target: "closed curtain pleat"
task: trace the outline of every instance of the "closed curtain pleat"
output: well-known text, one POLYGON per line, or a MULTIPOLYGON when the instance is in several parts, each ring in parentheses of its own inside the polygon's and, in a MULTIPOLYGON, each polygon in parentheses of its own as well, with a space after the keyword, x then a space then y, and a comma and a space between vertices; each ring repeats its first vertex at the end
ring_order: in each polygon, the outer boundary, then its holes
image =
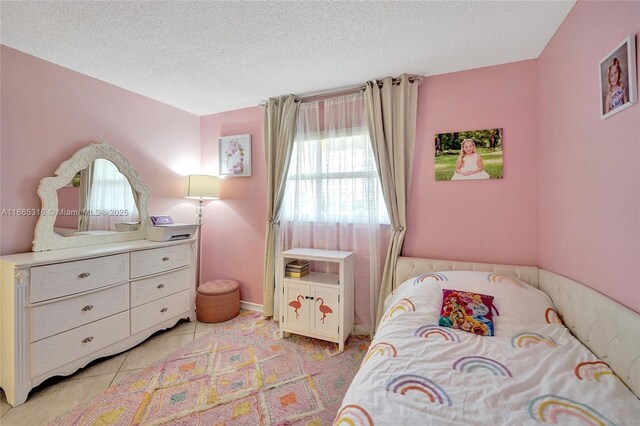
POLYGON ((93 174, 93 160, 87 167, 80 172, 79 211, 78 231, 84 232, 89 230, 90 220, 90 215, 85 213, 91 210, 90 199, 91 201, 91 193, 93 174))
POLYGON ((140 204, 140 195, 131 185, 131 189, 132 197, 134 202, 135 208, 134 206, 135 211, 138 215, 138 219, 139 217, 138 207, 140 204))
POLYGON ((264 109, 264 135, 267 176, 267 216, 264 263, 263 302, 263 316, 268 317, 274 316, 274 297, 276 284, 275 275, 275 263, 278 254, 275 249, 275 238, 279 215, 285 188, 286 180, 296 129, 296 119, 299 103, 294 96, 290 96, 270 99, 264 109))
POLYGON ((398 79, 386 78, 380 82, 376 81, 367 82, 364 92, 366 115, 374 155, 381 182, 383 195, 388 212, 392 229, 392 233, 387 251, 377 303, 376 325, 384 313, 384 300, 399 283, 394 282, 397 259, 401 252, 406 232, 407 216, 407 201, 411 182, 416 129, 417 103, 419 80, 404 74, 398 79))

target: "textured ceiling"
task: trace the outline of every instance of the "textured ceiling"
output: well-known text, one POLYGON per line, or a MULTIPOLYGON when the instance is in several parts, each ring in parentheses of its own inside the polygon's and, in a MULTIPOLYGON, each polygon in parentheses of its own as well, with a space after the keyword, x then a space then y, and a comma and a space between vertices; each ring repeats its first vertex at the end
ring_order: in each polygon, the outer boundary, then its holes
POLYGON ((538 57, 575 2, 570 1, 496 2, 391 2, 326 2, 322 1, 266 2, 52 2, 2 1, 0 9, 2 44, 193 113, 202 115, 254 105, 268 97, 291 93, 300 94, 360 84, 367 80, 405 73, 432 75, 534 58, 538 57))

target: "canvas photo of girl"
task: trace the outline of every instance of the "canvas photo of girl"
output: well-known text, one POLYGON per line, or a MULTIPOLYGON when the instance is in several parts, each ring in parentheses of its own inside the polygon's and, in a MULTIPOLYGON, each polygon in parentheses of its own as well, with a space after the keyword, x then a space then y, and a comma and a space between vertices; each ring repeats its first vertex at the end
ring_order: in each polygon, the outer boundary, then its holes
POLYGON ((502 128, 435 134, 435 181, 499 179, 503 179, 503 151, 502 128))

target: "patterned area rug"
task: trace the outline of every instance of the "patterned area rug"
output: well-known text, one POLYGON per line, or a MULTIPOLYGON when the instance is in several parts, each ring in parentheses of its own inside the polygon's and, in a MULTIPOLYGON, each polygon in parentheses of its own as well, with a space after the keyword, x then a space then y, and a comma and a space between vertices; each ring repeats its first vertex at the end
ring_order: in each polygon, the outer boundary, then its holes
POLYGON ((54 420, 50 425, 155 425, 166 424, 186 426, 197 425, 328 425, 332 423, 345 393, 353 378, 370 343, 368 338, 349 337, 343 353, 338 352, 336 344, 295 335, 282 339, 276 339, 277 323, 262 319, 259 313, 244 311, 236 319, 218 325, 211 332, 159 362, 100 393, 85 404, 77 407, 54 420))

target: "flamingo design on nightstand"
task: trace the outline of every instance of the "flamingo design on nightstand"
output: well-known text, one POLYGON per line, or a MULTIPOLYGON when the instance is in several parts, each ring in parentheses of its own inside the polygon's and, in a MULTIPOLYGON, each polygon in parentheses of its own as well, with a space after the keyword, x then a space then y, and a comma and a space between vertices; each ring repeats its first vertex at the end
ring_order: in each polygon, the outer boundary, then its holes
POLYGON ((324 315, 321 317, 321 321, 324 325, 324 321, 327 315, 328 314, 333 313, 333 310, 328 306, 324 304, 324 300, 322 298, 318 297, 316 301, 320 301, 321 303, 319 307, 320 312, 324 315))
POLYGON ((296 315, 296 319, 300 318, 299 317, 298 309, 302 307, 301 300, 305 297, 301 295, 298 295, 296 300, 290 302, 289 305, 290 307, 294 308, 294 311, 296 315))

